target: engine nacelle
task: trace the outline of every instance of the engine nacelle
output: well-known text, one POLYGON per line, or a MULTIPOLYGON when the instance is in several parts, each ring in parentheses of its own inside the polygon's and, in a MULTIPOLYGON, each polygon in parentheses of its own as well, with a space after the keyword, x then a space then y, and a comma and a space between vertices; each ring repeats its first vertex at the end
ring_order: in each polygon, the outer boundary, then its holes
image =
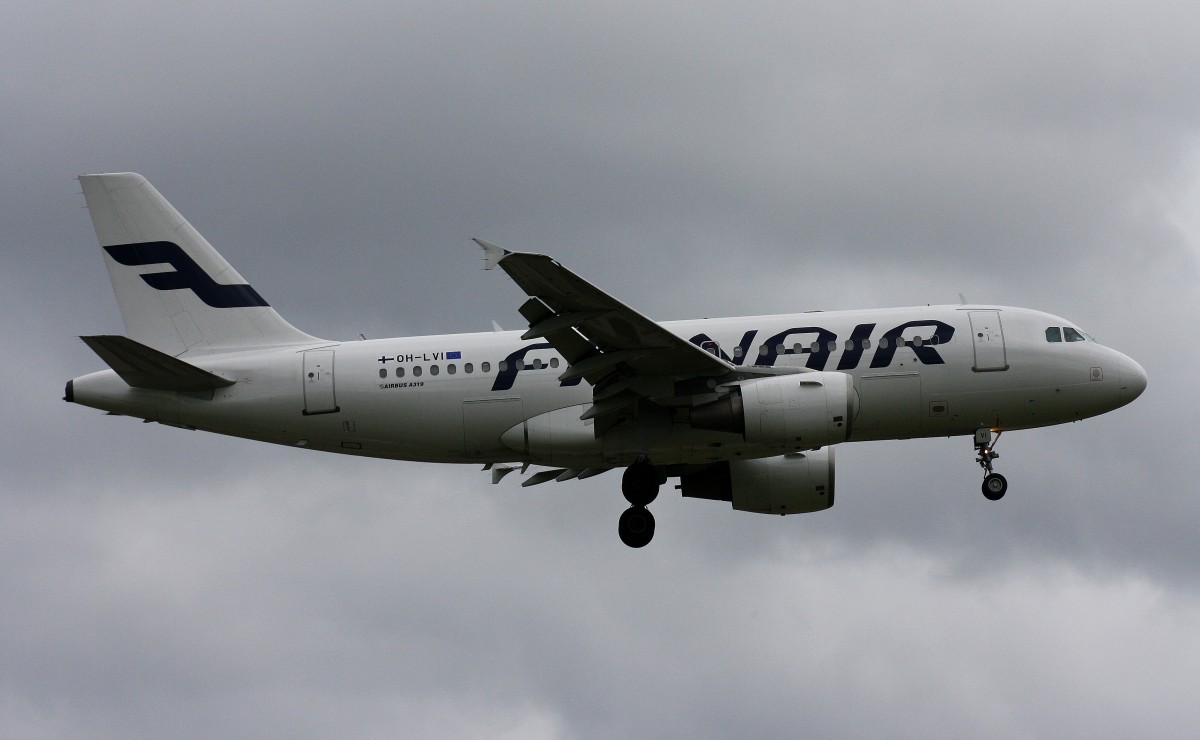
POLYGON ((852 421, 857 412, 857 397, 850 374, 835 372, 813 372, 778 376, 738 383, 725 398, 692 409, 691 422, 693 428, 742 434, 746 442, 782 450, 814 449, 848 440, 852 421))
POLYGON ((834 455, 831 447, 800 453, 792 453, 776 457, 716 463, 697 472, 681 475, 682 496, 730 501, 735 510, 781 515, 814 512, 830 508, 834 502, 834 455))

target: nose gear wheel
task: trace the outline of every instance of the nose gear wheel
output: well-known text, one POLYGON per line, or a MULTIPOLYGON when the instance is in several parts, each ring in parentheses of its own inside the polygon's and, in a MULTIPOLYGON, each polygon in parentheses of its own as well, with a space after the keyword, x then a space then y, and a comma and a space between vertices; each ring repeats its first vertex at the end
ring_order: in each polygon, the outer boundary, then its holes
POLYGON ((1004 476, 993 471, 992 461, 1000 456, 994 451, 994 447, 1003 432, 997 432, 994 437, 991 429, 986 427, 975 430, 974 443, 977 456, 975 461, 985 470, 985 475, 981 489, 984 496, 989 500, 995 501, 1000 499, 1005 495, 1008 485, 1004 476))

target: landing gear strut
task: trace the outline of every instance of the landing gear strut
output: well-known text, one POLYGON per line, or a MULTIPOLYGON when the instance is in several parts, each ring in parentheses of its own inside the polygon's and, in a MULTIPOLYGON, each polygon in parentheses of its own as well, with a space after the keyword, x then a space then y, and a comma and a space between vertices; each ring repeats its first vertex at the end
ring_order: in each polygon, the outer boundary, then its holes
POLYGON ((1003 475, 993 472, 992 461, 1000 457, 993 449, 1002 432, 996 433, 994 439, 990 428, 980 428, 975 431, 974 444, 977 455, 977 463, 985 470, 985 475, 982 485, 982 493, 989 500, 995 501, 1001 499, 1007 491, 1007 481, 1003 475))
POLYGON ((622 481, 622 488, 624 496, 631 505, 620 517, 618 531, 622 542, 632 548, 641 548, 648 544, 654 536, 655 523, 653 515, 645 508, 657 497, 662 478, 660 471, 647 461, 643 460, 635 463, 625 470, 622 481))

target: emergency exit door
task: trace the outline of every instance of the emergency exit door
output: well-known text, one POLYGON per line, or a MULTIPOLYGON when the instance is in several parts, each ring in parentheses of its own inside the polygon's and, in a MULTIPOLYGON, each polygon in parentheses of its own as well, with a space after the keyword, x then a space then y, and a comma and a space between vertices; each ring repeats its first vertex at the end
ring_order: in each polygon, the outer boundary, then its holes
POLYGON ((1002 328, 999 311, 970 311, 969 316, 971 327, 975 361, 974 370, 979 372, 992 371, 1002 371, 1008 369, 1002 328))
POLYGON ((334 350, 313 350, 304 352, 303 371, 304 400, 305 406, 303 414, 308 415, 330 413, 340 411, 336 404, 334 380, 334 350))

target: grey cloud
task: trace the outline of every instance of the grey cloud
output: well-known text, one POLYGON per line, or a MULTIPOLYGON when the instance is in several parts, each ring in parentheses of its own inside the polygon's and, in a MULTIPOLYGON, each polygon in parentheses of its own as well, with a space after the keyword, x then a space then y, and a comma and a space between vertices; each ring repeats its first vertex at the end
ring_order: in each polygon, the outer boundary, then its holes
POLYGON ((0 224, 0 300, 6 344, 0 533, 0 729, 13 737, 541 735, 547 737, 943 734, 960 736, 1194 734, 1196 582, 1191 318, 1197 307, 1197 10, 1184 2, 1122 7, 1075 3, 786 6, 771 3, 550 8, 518 4, 158 5, 125 1, 102 8, 49 3, 14 10, 0 35, 0 224), (653 546, 631 553, 614 536, 622 502, 615 477, 526 489, 462 468, 334 458, 113 419, 60 402, 63 381, 101 366, 75 336, 122 329, 73 175, 102 169, 142 171, 293 324, 333 338, 487 330, 490 318, 517 329, 520 292, 502 275, 481 271, 471 235, 551 255, 656 319, 956 301, 1028 305, 1065 316, 1146 365, 1151 387, 1136 404, 1096 420, 1004 437, 999 464, 1014 486, 999 506, 982 500, 968 440, 924 440, 850 446, 839 451, 838 506, 817 515, 770 519, 663 494, 653 546))

